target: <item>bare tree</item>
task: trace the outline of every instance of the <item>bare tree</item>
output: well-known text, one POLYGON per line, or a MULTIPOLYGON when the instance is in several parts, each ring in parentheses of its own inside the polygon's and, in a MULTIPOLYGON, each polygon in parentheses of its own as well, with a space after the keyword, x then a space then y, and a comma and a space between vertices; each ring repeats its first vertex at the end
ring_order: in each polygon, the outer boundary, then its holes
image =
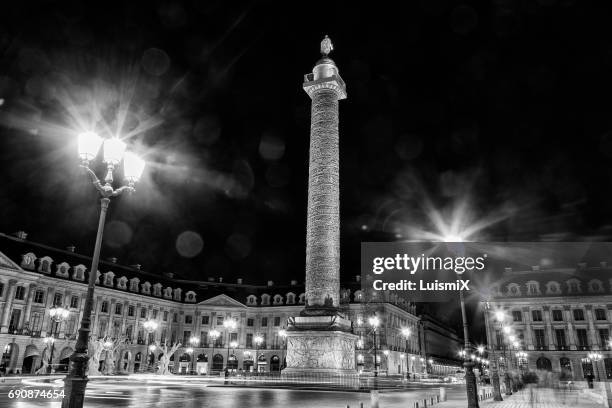
POLYGON ((88 348, 89 362, 88 360, 87 376, 93 376, 100 375, 99 367, 101 354, 104 348, 103 344, 106 340, 104 338, 98 339, 94 339, 90 337, 89 342, 88 348))
POLYGON ((157 341, 156 345, 162 350, 163 354, 159 360, 159 365, 158 374, 163 375, 170 374, 168 367, 170 362, 170 358, 177 350, 177 349, 181 347, 181 343, 178 342, 171 346, 170 351, 165 341, 162 347, 157 341))
POLYGON ((36 375, 47 374, 49 363, 50 356, 49 352, 49 348, 48 346, 44 348, 41 359, 42 360, 42 364, 40 368, 35 372, 36 375))
POLYGON ((112 346, 109 348, 105 348, 106 356, 104 365, 103 374, 107 375, 111 375, 116 373, 116 363, 118 356, 118 350, 121 345, 125 343, 126 338, 124 336, 123 338, 111 339, 106 338, 103 344, 108 341, 112 342, 112 346))

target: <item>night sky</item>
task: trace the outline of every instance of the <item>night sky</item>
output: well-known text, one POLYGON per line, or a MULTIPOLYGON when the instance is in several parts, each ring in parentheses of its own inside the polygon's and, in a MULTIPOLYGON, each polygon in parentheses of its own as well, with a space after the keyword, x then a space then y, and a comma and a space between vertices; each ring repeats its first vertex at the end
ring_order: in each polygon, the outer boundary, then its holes
MULTIPOLYGON (((304 268, 310 100, 302 89, 303 77, 319 58, 319 42, 328 33, 335 45, 334 58, 347 85, 348 99, 340 103, 342 273, 344 278, 359 274, 359 243, 368 240, 421 239, 423 232, 441 233, 432 216, 436 211, 448 226, 455 220, 462 230, 486 220, 469 238, 488 241, 603 240, 612 234, 609 192, 612 182, 612 33, 609 10, 597 9, 588 2, 565 0, 467 2, 432 0, 367 4, 326 2, 253 2, 242 5, 196 0, 184 2, 15 2, 4 4, 0 17, 0 166, 4 177, 0 198, 0 225, 3 232, 27 231, 31 240, 59 247, 75 244, 79 253, 92 252, 99 208, 95 190, 79 170, 75 135, 93 125, 101 135, 119 134, 150 163, 135 194, 114 199, 109 212, 102 255, 155 272, 172 271, 185 278, 242 277, 248 282, 303 280, 304 268)), ((105 170, 99 157, 96 169, 101 178, 105 170)))

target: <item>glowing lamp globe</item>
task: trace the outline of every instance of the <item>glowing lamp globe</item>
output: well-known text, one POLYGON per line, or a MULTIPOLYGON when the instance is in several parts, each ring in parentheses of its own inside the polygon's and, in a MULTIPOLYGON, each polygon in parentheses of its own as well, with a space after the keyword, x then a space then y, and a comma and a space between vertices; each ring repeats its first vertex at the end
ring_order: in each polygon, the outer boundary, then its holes
POLYGON ((379 326, 380 322, 379 318, 377 316, 373 316, 368 319, 369 325, 375 328, 376 328, 379 326))
POLYGON ((237 341, 234 341, 230 342, 230 347, 233 348, 237 348, 238 344, 238 342, 237 341))
POLYGON ((410 328, 405 328, 401 329, 401 332, 404 337, 409 337, 411 333, 411 332, 410 328))
POLYGON ((132 152, 126 152, 123 159, 124 161, 124 176, 126 180, 131 183, 135 183, 139 181, 144 170, 145 166, 145 161, 132 152))
POLYGON ((104 140, 104 162, 112 165, 116 165, 120 162, 123 157, 126 148, 126 144, 119 139, 120 138, 113 138, 104 140))
POLYGON ((186 350, 186 352, 190 354, 193 353, 194 349, 190 347, 189 346, 186 350))
POLYGON ((91 161, 96 157, 103 142, 103 139, 94 132, 85 132, 78 135, 78 153, 81 160, 87 161, 91 161))
POLYGON ((278 334, 283 338, 285 338, 287 335, 287 331, 284 329, 280 329, 282 330, 279 330, 278 334))

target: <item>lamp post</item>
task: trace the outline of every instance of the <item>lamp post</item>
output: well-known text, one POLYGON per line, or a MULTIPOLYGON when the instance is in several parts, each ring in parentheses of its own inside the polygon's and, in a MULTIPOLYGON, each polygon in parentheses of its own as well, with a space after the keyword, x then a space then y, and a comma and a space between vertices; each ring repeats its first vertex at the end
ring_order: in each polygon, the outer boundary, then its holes
POLYGON ((51 337, 54 341, 51 341, 51 349, 49 365, 49 370, 52 374, 54 371, 53 366, 54 344, 56 338, 58 337, 59 327, 62 321, 66 319, 69 315, 69 311, 61 307, 55 306, 50 309, 49 313, 52 320, 52 330, 51 337))
POLYGON ((229 366, 229 360, 230 340, 230 332, 231 330, 235 330, 237 326, 237 321, 231 318, 224 320, 223 325, 227 332, 227 355, 226 370, 228 370, 229 366))
POLYGON ((522 351, 518 351, 516 354, 516 358, 517 356, 519 370, 521 371, 521 374, 524 374, 524 368, 527 358, 528 354, 526 352, 522 351))
POLYGON ((214 357, 215 356, 214 352, 217 339, 220 337, 220 333, 218 330, 214 329, 209 332, 209 335, 212 340, 212 344, 213 344, 212 348, 211 365, 209 372, 211 372, 213 367, 214 357))
MULTIPOLYGON (((401 333, 405 340, 406 345, 405 346, 405 353, 408 353, 409 347, 409 340, 411 333, 411 329, 406 327, 401 329, 401 333)), ((406 359, 406 374, 408 380, 410 375, 410 374, 408 370, 408 362, 406 359)))
MULTIPOLYGON (((195 347, 199 344, 200 339, 199 338, 195 336, 192 336, 189 338, 189 342, 193 349, 195 347)), ((191 361, 191 371, 189 372, 193 373, 194 369, 193 358, 191 361)))
MULTIPOLYGON (((491 342, 492 346, 490 349, 491 356, 490 356, 492 364, 490 366, 492 389, 493 387, 493 397, 494 401, 503 401, 503 398, 501 394, 499 373, 498 369, 499 365, 499 361, 496 356, 495 347, 495 342, 492 338, 493 334, 491 334, 491 342)), ((494 318, 499 324, 501 328, 505 319, 505 312, 499 310, 494 313, 494 318)), ((489 307, 487 302, 487 309, 489 307)))
POLYGON ((106 340, 102 345, 102 347, 105 353, 104 368, 103 373, 109 374, 108 373, 108 362, 107 364, 108 357, 108 353, 113 347, 114 343, 110 340, 106 340))
POLYGON ((52 373, 52 359, 54 346, 55 338, 52 336, 48 336, 44 338, 43 337, 43 342, 49 347, 50 344, 51 351, 50 355, 49 364, 47 368, 46 367, 47 373, 52 373))
POLYGON ((593 361, 594 370, 596 374, 597 381, 599 382, 600 380, 598 365, 597 363, 603 359, 603 355, 599 353, 593 352, 592 353, 588 353, 587 357, 592 361, 593 361))
POLYGON ((468 353, 471 349, 471 345, 469 339, 469 331, 466 313, 464 295, 463 290, 460 290, 460 298, 461 312, 463 324, 464 345, 466 352, 464 359, 464 366, 466 370, 465 379, 466 377, 466 388, 468 404, 468 408, 479 408, 477 390, 476 379, 473 370, 474 363, 467 358, 468 353))
POLYGON ((258 351, 260 346, 263 342, 263 338, 261 335, 257 335, 254 337, 254 341, 256 345, 256 350, 255 359, 256 371, 258 375, 259 373, 259 358, 258 351))
POLYGON ((149 347, 151 343, 151 334, 158 328, 158 324, 155 320, 151 319, 149 319, 143 323, 143 327, 147 333, 147 368, 151 365, 152 361, 151 360, 151 356, 150 352, 149 347))
POLYGON ((373 316, 368 319, 369 324, 372 328, 374 343, 374 376, 377 377, 378 375, 377 351, 377 329, 380 324, 380 320, 377 316, 373 316))
MULTIPOLYGON (((406 359, 406 353, 400 353, 400 370, 404 369, 403 368, 403 363, 405 359, 406 361, 406 373, 407 371, 407 365, 408 363, 406 359)), ((401 377, 404 377, 403 373, 399 373, 403 376, 401 377)))
MULTIPOLYGON (((504 364, 505 371, 504 376, 506 387, 506 395, 512 395, 511 382, 509 371, 509 364, 508 359, 506 353, 506 344, 505 337, 502 337, 502 350, 503 354, 504 364)), ((511 328, 508 326, 503 326, 502 331, 507 337, 511 332, 511 328)))
MULTIPOLYGON (((192 369, 193 365, 193 357, 194 349, 193 347, 189 347, 185 349, 186 353, 188 354, 190 359, 189 364, 189 365, 192 369)), ((188 373, 189 373, 191 369, 188 369, 188 373)))
POLYGON ((283 342, 283 344, 281 350, 281 369, 283 369, 285 365, 285 356, 287 345, 286 339, 287 335, 287 331, 284 329, 279 329, 278 333, 283 342))
POLYGON ((89 276, 87 294, 75 349, 70 358, 71 366, 68 374, 64 380, 64 388, 65 396, 62 402, 62 408, 79 408, 83 406, 84 395, 88 379, 86 374, 89 356, 87 355, 95 286, 103 232, 106 214, 111 198, 118 196, 125 191, 133 192, 135 183, 139 180, 145 166, 145 162, 134 154, 125 152, 126 146, 119 138, 113 138, 104 140, 92 132, 86 132, 79 135, 78 146, 78 153, 81 160, 81 166, 89 176, 91 180, 101 197, 101 208, 96 239, 89 276), (95 158, 103 144, 104 161, 107 165, 107 173, 103 185, 95 174, 89 167, 89 162, 95 158), (123 157, 124 176, 128 184, 117 189, 112 187, 114 170, 123 157))

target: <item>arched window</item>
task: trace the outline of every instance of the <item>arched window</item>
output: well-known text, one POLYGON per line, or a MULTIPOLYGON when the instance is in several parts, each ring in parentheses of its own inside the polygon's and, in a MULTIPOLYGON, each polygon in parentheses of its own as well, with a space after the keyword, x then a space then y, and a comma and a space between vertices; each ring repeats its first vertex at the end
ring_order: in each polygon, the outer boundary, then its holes
POLYGON ((256 305, 257 303, 256 298, 257 297, 253 295, 249 295, 247 298, 247 304, 250 305, 256 305))
POLYGON ((551 362, 548 358, 544 357, 539 357, 536 362, 536 366, 538 370, 552 371, 552 366, 551 362))
POLYGON ((215 354, 213 357, 213 363, 212 370, 216 370, 219 371, 223 370, 223 366, 224 362, 223 356, 220 354, 215 354))
POLYGON ((572 378, 572 372, 571 363, 569 359, 565 357, 561 357, 563 358, 560 358, 560 367, 562 375, 564 375, 568 378, 572 378))
POLYGON ((593 365, 591 360, 587 358, 583 358, 581 361, 582 370, 583 374, 583 377, 586 377, 590 375, 594 375, 593 365))
POLYGON ((179 359, 180 362, 190 362, 191 360, 191 356, 187 353, 183 353, 179 359))
POLYGON ((294 304, 295 304, 295 294, 291 292, 288 292, 286 296, 287 300, 286 303, 291 305, 294 304))
POLYGON ((269 305, 270 303, 270 295, 266 294, 264 294, 261 296, 262 300, 262 305, 269 305))
POLYGON ((276 372, 280 371, 280 360, 279 356, 275 355, 271 357, 270 362, 270 371, 272 372, 276 372))
POLYGON ((208 362, 208 358, 207 354, 203 353, 202 353, 197 356, 197 362, 208 362))

